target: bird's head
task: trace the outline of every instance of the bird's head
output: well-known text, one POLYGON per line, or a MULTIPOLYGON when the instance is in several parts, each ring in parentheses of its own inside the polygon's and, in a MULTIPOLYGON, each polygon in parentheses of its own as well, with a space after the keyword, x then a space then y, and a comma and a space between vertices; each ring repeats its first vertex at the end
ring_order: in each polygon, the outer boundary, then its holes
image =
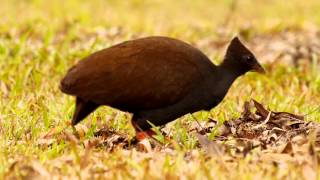
POLYGON ((252 71, 265 74, 265 72, 264 68, 260 65, 256 58, 251 51, 242 44, 238 37, 234 37, 236 38, 233 38, 227 49, 227 50, 224 61, 222 64, 223 65, 236 71, 240 74, 244 74, 249 71, 252 71))

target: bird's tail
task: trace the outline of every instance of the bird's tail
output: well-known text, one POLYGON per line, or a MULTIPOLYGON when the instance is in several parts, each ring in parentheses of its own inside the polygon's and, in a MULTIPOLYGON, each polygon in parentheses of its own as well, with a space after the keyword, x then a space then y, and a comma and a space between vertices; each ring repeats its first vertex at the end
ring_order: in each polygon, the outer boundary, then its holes
POLYGON ((73 66, 73 67, 69 69, 67 75, 61 80, 59 88, 61 91, 67 94, 73 95, 74 87, 76 81, 74 75, 74 71, 76 66, 73 66))
POLYGON ((76 106, 74 114, 72 120, 72 124, 73 126, 80 122, 81 121, 92 112, 96 109, 99 105, 95 103, 90 101, 86 101, 78 97, 76 99, 76 106))

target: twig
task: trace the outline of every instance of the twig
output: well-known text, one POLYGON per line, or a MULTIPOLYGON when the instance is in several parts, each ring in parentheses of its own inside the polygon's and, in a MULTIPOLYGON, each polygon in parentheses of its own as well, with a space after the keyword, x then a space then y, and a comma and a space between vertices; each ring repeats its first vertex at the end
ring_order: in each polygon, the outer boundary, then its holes
POLYGON ((197 123, 201 129, 201 131, 205 132, 205 130, 200 123, 195 117, 192 113, 191 115, 193 118, 197 123))
POLYGON ((269 122, 272 111, 269 111, 269 112, 266 118, 263 123, 260 124, 253 127, 253 129, 257 129, 261 127, 269 122))

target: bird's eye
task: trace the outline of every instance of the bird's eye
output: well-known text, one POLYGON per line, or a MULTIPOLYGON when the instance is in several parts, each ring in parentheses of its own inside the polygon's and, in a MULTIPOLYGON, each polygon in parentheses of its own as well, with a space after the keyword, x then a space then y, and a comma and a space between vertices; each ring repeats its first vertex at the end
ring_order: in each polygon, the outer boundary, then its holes
POLYGON ((250 56, 244 56, 243 58, 245 62, 251 62, 252 61, 252 57, 250 56))

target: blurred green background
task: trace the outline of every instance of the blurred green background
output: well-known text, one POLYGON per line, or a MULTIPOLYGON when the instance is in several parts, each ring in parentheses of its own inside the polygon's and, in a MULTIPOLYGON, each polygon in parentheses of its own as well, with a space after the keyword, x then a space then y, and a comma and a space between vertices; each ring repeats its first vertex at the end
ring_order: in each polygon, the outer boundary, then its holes
MULTIPOLYGON (((271 109, 278 111, 286 111, 302 115, 311 113, 306 120, 320 121, 320 111, 313 111, 320 105, 320 72, 319 68, 320 36, 319 30, 320 20, 320 0, 312 0, 180 0, 173 1, 165 0, 50 0, 0 0, 0 178, 13 164, 21 159, 32 159, 45 164, 51 170, 51 160, 70 155, 77 162, 78 155, 86 150, 82 145, 77 145, 76 152, 70 142, 52 135, 53 142, 50 146, 40 145, 39 139, 53 130, 59 135, 71 129, 68 124, 72 115, 74 106, 74 98, 62 94, 58 87, 61 79, 70 67, 86 56, 98 50, 126 40, 153 35, 171 36, 190 43, 204 51, 215 62, 221 61, 224 53, 224 49, 233 36, 239 35, 243 41, 257 56, 267 70, 267 75, 263 76, 252 74, 239 78, 233 85, 223 102, 217 107, 209 112, 203 112, 194 114, 199 121, 207 121, 209 117, 222 121, 238 118, 243 109, 243 103, 251 98, 256 99, 271 109), (294 63, 281 64, 288 59, 294 63)), ((116 131, 127 133, 133 137, 134 132, 129 122, 130 117, 113 109, 104 107, 98 110, 81 123, 88 129, 84 141, 92 139, 96 131, 106 125, 116 131)), ((187 132, 185 124, 195 122, 191 116, 185 116, 174 122, 173 137, 179 144, 178 151, 186 152, 196 148, 197 139, 187 132)), ((127 176, 126 172, 117 167, 119 159, 124 162, 126 168, 136 170, 143 173, 147 172, 148 162, 140 163, 125 157, 120 150, 117 156, 112 155, 104 165, 113 165, 117 177, 127 176)), ((203 167, 195 167, 190 177, 198 173, 206 174, 208 169, 214 169, 212 165, 217 165, 216 169, 222 176, 231 174, 219 170, 217 162, 211 161, 211 164, 200 163, 203 167)), ((62 165, 65 171, 56 174, 72 174, 77 166, 66 163, 62 165)), ((252 171, 244 161, 233 175, 243 175, 243 168, 248 172, 252 171)), ((182 155, 176 167, 183 169, 188 166, 179 166, 185 162, 182 155)), ((178 174, 167 162, 168 169, 174 174, 178 174)), ((261 170, 257 169, 251 174, 253 178, 261 170)), ((104 150, 96 148, 97 153, 105 154, 104 150)), ((157 163, 154 168, 167 166, 157 163)), ((176 161, 176 157, 172 157, 172 161, 176 161)))
POLYGON ((312 26, 310 24, 319 25, 320 21, 320 1, 316 0, 292 0, 288 1, 280 0, 261 0, 257 1, 251 0, 198 0, 200 1, 186 0, 173 1, 165 0, 132 0, 128 1, 106 0, 70 0, 66 1, 62 0, 47 1, 43 0, 1 0, 1 4, 0 11, 1 19, 0 23, 2 32, 12 28, 25 29, 29 26, 38 31, 54 31, 65 28, 69 23, 78 23, 81 29, 86 29, 91 31, 98 26, 103 28, 118 27, 123 28, 125 32, 153 35, 158 34, 176 36, 216 36, 221 27, 228 25, 227 32, 232 33, 242 28, 250 27, 254 31, 262 32, 269 31, 278 31, 287 28, 298 28, 312 26))

